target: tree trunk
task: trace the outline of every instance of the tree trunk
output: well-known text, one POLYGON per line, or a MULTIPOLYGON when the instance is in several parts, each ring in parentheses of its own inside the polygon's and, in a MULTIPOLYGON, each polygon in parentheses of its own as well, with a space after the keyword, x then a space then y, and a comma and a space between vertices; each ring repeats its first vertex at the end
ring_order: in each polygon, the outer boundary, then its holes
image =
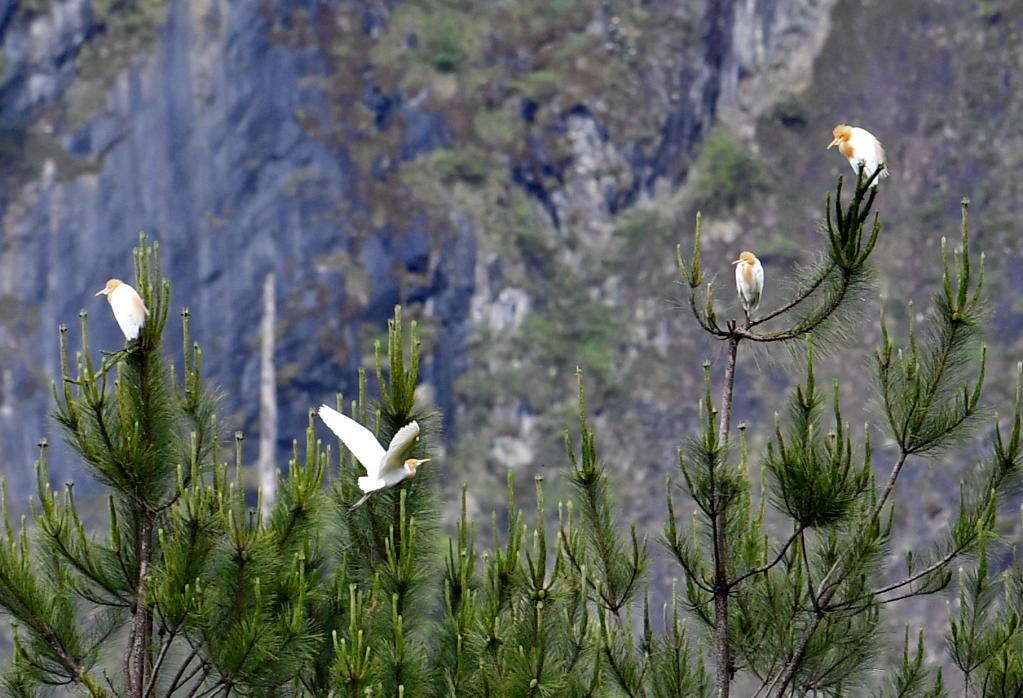
POLYGON ((151 554, 154 522, 153 513, 143 510, 139 552, 139 574, 130 633, 131 643, 128 651, 127 666, 128 694, 129 698, 142 698, 145 684, 149 658, 148 653, 149 640, 152 634, 152 616, 147 604, 150 560, 151 554))
MULTIPOLYGON (((727 565, 728 555, 726 528, 727 517, 724 504, 715 485, 712 523, 714 542, 714 556, 715 576, 714 581, 716 654, 715 659, 717 678, 717 698, 728 698, 730 691, 730 685, 734 671, 732 663, 728 625, 728 596, 729 590, 727 565)), ((724 447, 728 439, 734 392, 735 368, 739 338, 733 333, 729 340, 724 384, 720 408, 721 412, 720 416, 718 438, 719 446, 724 447)))

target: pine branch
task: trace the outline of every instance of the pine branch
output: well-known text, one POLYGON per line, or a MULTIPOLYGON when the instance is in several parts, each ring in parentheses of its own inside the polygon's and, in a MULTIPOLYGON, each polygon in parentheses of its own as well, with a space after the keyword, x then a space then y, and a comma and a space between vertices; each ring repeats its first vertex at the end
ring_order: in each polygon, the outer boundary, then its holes
POLYGON ((831 215, 832 199, 829 193, 825 203, 825 220, 821 225, 828 242, 825 259, 813 267, 808 276, 798 283, 794 296, 775 310, 760 318, 748 318, 743 328, 731 321, 724 330, 717 323, 710 283, 705 284, 700 268, 701 225, 698 215, 692 261, 685 260, 678 246, 676 250, 677 264, 684 282, 690 286, 689 307, 700 328, 715 338, 734 340, 742 339, 762 343, 787 342, 835 326, 845 311, 854 311, 852 295, 869 280, 868 263, 882 229, 877 214, 868 235, 864 228, 873 208, 876 192, 872 185, 879 173, 867 177, 861 167, 854 193, 844 213, 841 204, 843 177, 839 178, 834 202, 835 216, 831 215), (812 306, 788 328, 771 332, 759 332, 752 330, 761 324, 793 313, 808 304, 812 306), (701 308, 696 298, 697 288, 705 287, 705 299, 701 308), (823 299, 810 304, 821 295, 823 299))
POLYGON ((804 532, 805 527, 799 524, 794 531, 784 543, 778 552, 775 558, 770 562, 750 570, 731 580, 728 585, 730 589, 736 587, 748 578, 768 572, 784 559, 790 548, 804 532))
MULTIPOLYGON (((791 686, 811 640, 828 614, 836 610, 831 601, 855 567, 849 552, 878 534, 876 527, 909 456, 932 451, 948 443, 977 413, 981 392, 986 354, 982 349, 978 364, 978 377, 973 387, 955 385, 953 393, 962 397, 950 407, 934 411, 935 397, 946 392, 968 362, 968 351, 977 319, 982 310, 983 263, 978 279, 972 278, 969 261, 967 203, 963 201, 962 246, 951 266, 943 243, 944 273, 944 293, 935 297, 936 340, 927 356, 922 357, 911 329, 909 353, 894 361, 887 330, 882 320, 882 345, 877 354, 878 371, 889 422, 900 448, 900 453, 878 498, 852 538, 852 545, 836 557, 812 595, 815 611, 802 633, 783 670, 773 684, 773 695, 780 697, 791 686), (904 392, 910 396, 908 402, 897 402, 894 397, 904 392)), ((961 529, 969 533, 973 525, 993 526, 993 507, 988 507, 989 515, 981 516, 983 508, 965 519, 961 529)), ((970 535, 959 542, 967 547, 970 535)), ((983 540, 983 534, 972 539, 983 540)))
POLYGON ((193 646, 191 651, 179 665, 178 669, 167 688, 165 695, 172 696, 178 688, 187 684, 204 667, 204 662, 200 661, 186 676, 186 671, 191 664, 198 655, 198 646, 193 646))
POLYGON ((813 295, 836 269, 836 263, 832 261, 820 267, 818 271, 801 284, 796 294, 788 301, 778 308, 758 318, 752 319, 746 327, 750 329, 785 314, 794 309, 813 295))

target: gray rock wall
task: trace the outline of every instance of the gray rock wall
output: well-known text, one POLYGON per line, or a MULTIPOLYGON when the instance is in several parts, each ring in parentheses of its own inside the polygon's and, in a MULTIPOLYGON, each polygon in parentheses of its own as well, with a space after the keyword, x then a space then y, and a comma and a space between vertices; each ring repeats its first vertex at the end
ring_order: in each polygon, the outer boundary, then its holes
MULTIPOLYGON (((465 346, 476 329, 472 316, 503 326, 498 307, 509 299, 505 283, 479 289, 478 222, 458 211, 423 213, 367 230, 365 222, 379 205, 371 183, 385 182, 400 165, 459 142, 457 119, 427 90, 378 85, 370 60, 338 62, 330 38, 336 16, 314 1, 228 2, 221 0, 170 0, 157 10, 152 41, 131 44, 88 0, 0 1, 0 151, 6 155, 0 193, 0 464, 18 498, 29 492, 34 445, 41 435, 59 440, 46 414, 51 407, 49 380, 57 374, 57 325, 70 323, 74 347, 78 309, 89 310, 93 350, 119 345, 119 336, 102 300, 92 296, 109 276, 131 278, 130 251, 142 229, 161 242, 165 275, 173 280, 174 308, 191 307, 193 336, 204 345, 208 378, 225 387, 229 428, 254 429, 258 400, 258 335, 261 282, 268 272, 277 274, 279 331, 277 350, 283 464, 292 437, 303 433, 307 409, 341 391, 353 394, 355 370, 368 362, 366 337, 379 336, 395 302, 410 304, 444 332, 445 344, 426 358, 426 377, 437 405, 451 416, 457 412, 453 383, 469 361, 465 346), (337 116, 340 83, 352 82, 382 153, 368 166, 352 149, 366 134, 337 116), (117 70, 88 73, 87 50, 111 57, 97 63, 117 70), (496 311, 470 314, 470 303, 496 311)), ((791 47, 791 36, 817 35, 830 3, 712 0, 677 9, 669 2, 653 8, 689 25, 693 43, 669 31, 657 36, 664 49, 649 51, 641 79, 657 140, 647 147, 609 133, 602 96, 564 104, 542 127, 526 125, 527 145, 504 163, 513 181, 547 217, 543 234, 558 239, 560 228, 589 231, 597 249, 610 239, 611 218, 663 186, 676 187, 720 111, 741 103, 741 85, 761 64, 778 62, 775 45, 791 47), (568 157, 555 157, 550 142, 568 142, 568 157)), ((344 16, 362 22, 353 35, 370 45, 385 32, 396 5, 366 1, 344 16)), ((58 451, 50 468, 56 479, 82 479, 75 460, 58 451)), ((601 35, 615 20, 599 10, 585 32, 601 35)), ((518 306, 529 308, 529 293, 519 292, 518 306)), ((520 118, 531 120, 527 103, 520 118)))

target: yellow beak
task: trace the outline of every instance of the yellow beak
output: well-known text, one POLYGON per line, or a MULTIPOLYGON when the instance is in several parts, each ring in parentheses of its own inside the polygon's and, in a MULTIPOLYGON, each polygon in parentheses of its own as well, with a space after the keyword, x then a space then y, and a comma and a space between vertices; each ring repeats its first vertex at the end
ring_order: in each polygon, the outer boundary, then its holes
POLYGON ((94 296, 106 295, 110 292, 105 288, 94 294, 96 295, 94 296))
POLYGON ((839 138, 836 138, 832 140, 832 142, 828 145, 827 149, 831 149, 833 147, 840 145, 840 141, 841 142, 839 138))
POLYGON ((419 459, 411 458, 406 460, 405 465, 410 468, 413 474, 419 466, 429 461, 431 459, 419 459))
POLYGON ((731 264, 738 264, 743 262, 742 258, 731 262, 731 264))

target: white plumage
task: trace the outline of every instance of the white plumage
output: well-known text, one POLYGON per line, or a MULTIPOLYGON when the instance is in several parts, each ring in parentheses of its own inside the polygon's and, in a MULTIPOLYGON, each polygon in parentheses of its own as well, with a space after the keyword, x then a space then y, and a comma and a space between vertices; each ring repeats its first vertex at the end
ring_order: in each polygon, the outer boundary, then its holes
POLYGON ((731 263, 736 265, 735 276, 737 291, 747 319, 749 319, 751 312, 757 308, 761 299, 764 283, 764 272, 760 261, 751 252, 743 251, 738 259, 731 263))
MULTIPOLYGON (((828 147, 838 146, 839 150, 848 160, 854 171, 858 173, 861 163, 864 167, 866 177, 870 177, 880 165, 886 163, 885 152, 879 140, 870 132, 862 128, 841 124, 833 130, 833 140, 828 147)), ((887 177, 888 173, 887 165, 877 178, 881 179, 887 177)))
POLYGON ((366 475, 357 479, 357 483, 361 491, 367 494, 351 508, 356 507, 363 503, 371 493, 394 485, 415 475, 417 467, 429 459, 405 458, 418 439, 421 427, 414 420, 397 431, 386 451, 369 429, 325 404, 320 406, 318 413, 323 422, 344 444, 366 470, 366 475))
POLYGON ((148 311, 139 295, 134 288, 118 279, 111 279, 97 295, 105 295, 118 325, 126 339, 130 341, 137 339, 147 316, 148 311))

